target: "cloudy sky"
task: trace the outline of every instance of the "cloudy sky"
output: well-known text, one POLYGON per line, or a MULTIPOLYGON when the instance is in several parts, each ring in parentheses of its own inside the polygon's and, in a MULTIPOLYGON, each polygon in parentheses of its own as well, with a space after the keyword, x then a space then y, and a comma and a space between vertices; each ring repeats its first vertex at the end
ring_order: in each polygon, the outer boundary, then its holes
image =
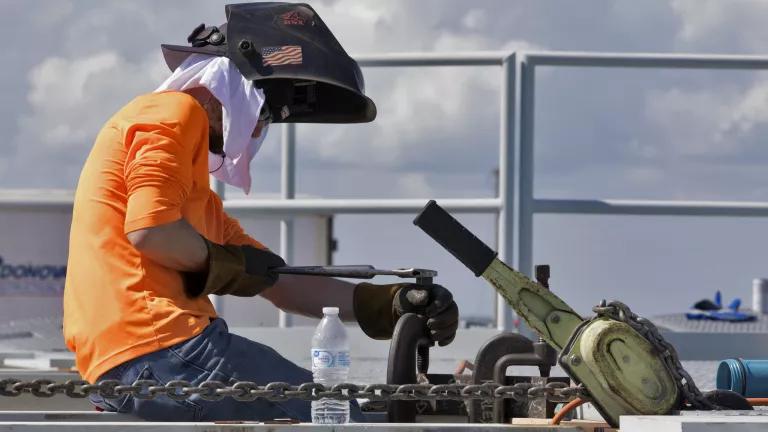
MULTIPOLYGON (((768 76, 764 73, 603 69, 543 68, 537 79, 536 196, 552 198, 602 198, 768 200, 768 148, 763 141, 768 129, 768 76)), ((136 95, 153 90, 168 74, 160 54, 159 43, 182 43, 195 25, 222 23, 224 1, 140 1, 0 0, 0 30, 6 55, 0 73, 0 129, 4 136, 0 158, 0 188, 73 188, 96 131, 111 114, 136 95)), ((627 52, 765 54, 768 37, 768 1, 673 0, 573 1, 537 0, 324 0, 311 3, 351 54, 489 50, 561 50, 627 52)), ((489 68, 364 69, 368 91, 380 108, 374 124, 347 126, 301 126, 298 131, 298 193, 310 196, 404 198, 488 197, 494 194, 493 170, 497 167, 499 69, 489 68)), ((540 216, 535 219, 535 262, 553 264, 553 288, 583 313, 602 298, 620 298, 645 315, 682 309, 721 288, 727 299, 739 295, 748 303, 751 278, 766 275, 767 222, 757 219, 648 217, 540 216)), ((336 263, 373 263, 379 266, 432 266, 441 272, 440 280, 455 291, 467 315, 490 315, 491 292, 410 224, 411 216, 340 216, 336 225, 340 246, 336 263)), ((279 191, 279 129, 275 129, 253 166, 255 194, 279 191)), ((485 240, 493 242, 493 219, 488 216, 460 217, 485 240)))

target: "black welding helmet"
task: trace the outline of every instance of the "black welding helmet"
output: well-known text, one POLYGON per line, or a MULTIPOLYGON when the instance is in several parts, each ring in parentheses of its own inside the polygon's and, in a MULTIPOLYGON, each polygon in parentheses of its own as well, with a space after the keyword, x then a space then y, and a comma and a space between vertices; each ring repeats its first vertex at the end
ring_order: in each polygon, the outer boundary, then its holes
POLYGON ((245 77, 264 90, 267 104, 272 113, 273 122, 314 123, 353 123, 370 122, 376 118, 376 107, 373 101, 364 94, 364 80, 359 66, 346 52, 319 16, 308 4, 265 2, 226 5, 227 23, 218 27, 199 25, 188 38, 189 46, 161 45, 165 60, 170 69, 174 70, 191 54, 196 53, 228 57, 245 77))

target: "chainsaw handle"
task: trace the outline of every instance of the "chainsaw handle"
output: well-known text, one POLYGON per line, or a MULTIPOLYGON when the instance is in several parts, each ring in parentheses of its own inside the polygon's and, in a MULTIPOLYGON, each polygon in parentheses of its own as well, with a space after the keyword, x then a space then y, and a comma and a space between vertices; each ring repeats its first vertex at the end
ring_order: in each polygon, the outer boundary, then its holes
POLYGON ((497 256, 496 252, 491 249, 442 208, 434 200, 430 200, 425 207, 412 223, 420 228, 442 246, 467 267, 477 276, 481 276, 497 256))

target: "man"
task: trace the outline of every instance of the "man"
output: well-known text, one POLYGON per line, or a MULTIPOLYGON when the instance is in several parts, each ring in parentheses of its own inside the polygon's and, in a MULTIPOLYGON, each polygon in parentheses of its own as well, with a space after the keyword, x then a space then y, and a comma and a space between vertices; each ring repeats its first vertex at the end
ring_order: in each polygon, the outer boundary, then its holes
MULTIPOLYGON (((181 379, 196 385, 206 381, 309 382, 312 375, 264 345, 230 334, 223 319, 218 318, 207 295, 263 296, 282 310, 319 318, 322 306, 339 306, 343 320, 357 322, 369 337, 389 339, 398 318, 409 310, 427 315, 432 338, 442 346, 453 341, 458 321, 458 309, 449 291, 438 285, 397 284, 393 285, 353 284, 329 278, 279 276, 270 270, 286 263, 247 233, 223 211, 221 200, 209 188, 209 174, 248 192, 250 185, 249 163, 259 147, 270 122, 308 122, 347 123, 373 121, 376 105, 363 94, 362 73, 309 5, 275 3, 227 5, 227 24, 217 27, 198 26, 188 39, 192 46, 162 46, 167 61, 174 73, 155 93, 140 96, 118 111, 102 128, 83 169, 75 196, 64 304, 64 335, 69 348, 76 353, 77 369, 90 383, 113 378, 127 385, 140 378, 166 383, 181 379)), ((118 399, 92 398, 100 409, 132 413, 149 420, 263 420, 288 417, 309 421, 309 402, 293 400, 277 404, 262 400, 244 403, 229 398, 211 403, 194 396, 180 402, 164 396, 145 401, 126 394, 118 399)), ((351 417, 361 420, 356 406, 351 417)))

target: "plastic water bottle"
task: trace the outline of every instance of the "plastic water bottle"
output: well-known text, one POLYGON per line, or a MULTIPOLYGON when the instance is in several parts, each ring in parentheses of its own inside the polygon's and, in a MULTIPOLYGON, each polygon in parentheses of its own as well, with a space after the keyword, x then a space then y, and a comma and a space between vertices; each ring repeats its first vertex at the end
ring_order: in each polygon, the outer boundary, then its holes
MULTIPOLYGON (((348 376, 350 366, 349 347, 346 330, 338 315, 340 310, 336 307, 323 307, 324 316, 313 335, 311 353, 313 378, 315 383, 323 384, 327 388, 346 381, 348 376)), ((343 424, 349 422, 350 405, 348 401, 341 401, 330 399, 313 400, 311 408, 312 422, 316 424, 343 424)))

